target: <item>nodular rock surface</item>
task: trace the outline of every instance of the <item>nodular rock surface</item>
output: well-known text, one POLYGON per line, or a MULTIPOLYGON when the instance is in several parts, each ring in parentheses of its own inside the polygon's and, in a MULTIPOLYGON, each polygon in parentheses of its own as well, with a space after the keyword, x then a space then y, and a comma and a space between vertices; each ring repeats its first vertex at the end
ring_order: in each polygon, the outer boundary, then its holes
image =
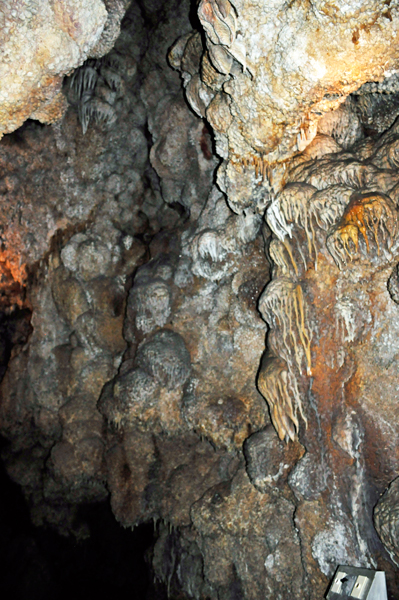
POLYGON ((197 13, 205 34, 181 38, 172 50, 171 64, 182 71, 187 98, 194 111, 207 119, 214 130, 217 153, 224 159, 218 171, 218 184, 227 195, 230 207, 237 212, 249 206, 263 206, 265 195, 272 189, 277 192, 281 185, 281 171, 295 152, 304 150, 316 135, 319 122, 332 111, 339 109, 347 97, 367 82, 383 82, 384 89, 398 89, 397 73, 399 66, 397 48, 399 20, 397 3, 380 4, 372 0, 363 0, 359 2, 325 1, 287 5, 283 0, 268 2, 252 0, 200 0, 197 13))
MULTIPOLYGON (((321 600, 339 563, 386 570, 390 599, 399 595, 396 571, 399 560, 398 514, 399 198, 399 90, 395 73, 398 61, 396 3, 289 5, 221 0, 202 0, 194 7, 199 19, 190 21, 190 2, 131 2, 114 43, 127 2, 109 2, 91 15, 96 33, 87 48, 57 74, 58 78, 91 57, 63 82, 62 103, 70 105, 62 119, 45 127, 32 119, 0 141, 1 245, 1 346, 0 431, 10 441, 2 456, 10 477, 22 487, 34 524, 50 526, 62 534, 84 539, 90 532, 78 508, 109 499, 114 516, 126 528, 154 520, 158 537, 150 557, 153 574, 166 585, 169 598, 228 600, 267 598, 321 600)), ((53 119, 24 108, 18 112, 1 100, 11 132, 29 116, 47 122, 53 119)), ((32 107, 37 98, 25 84, 18 105, 32 107)), ((48 68, 29 51, 25 55, 40 69, 48 68)), ((41 33, 39 13, 30 36, 41 33)), ((19 42, 12 27, 7 44, 19 42)), ((85 3, 71 3, 77 12, 85 3)))
POLYGON ((15 130, 28 118, 36 119, 43 123, 51 123, 60 119, 67 105, 61 90, 64 75, 70 73, 89 57, 100 57, 110 51, 120 31, 120 23, 130 0, 28 0, 8 0, 0 5, 0 50, 1 54, 0 73, 0 136, 15 130))

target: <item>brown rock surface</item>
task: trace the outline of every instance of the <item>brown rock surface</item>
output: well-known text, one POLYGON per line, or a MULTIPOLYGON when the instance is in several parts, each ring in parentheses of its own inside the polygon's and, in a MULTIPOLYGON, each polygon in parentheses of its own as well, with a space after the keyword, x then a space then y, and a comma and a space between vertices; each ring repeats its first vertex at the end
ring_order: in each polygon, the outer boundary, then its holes
MULTIPOLYGON (((267 220, 274 233, 270 246, 270 253, 274 260, 273 280, 260 298, 260 310, 270 326, 267 355, 277 356, 284 365, 284 370, 269 367, 270 362, 262 361, 258 385, 269 403, 273 422, 281 438, 298 436, 308 452, 289 475, 289 485, 300 502, 296 516, 298 529, 303 532, 303 553, 309 570, 314 571, 314 560, 325 575, 330 577, 337 564, 353 564, 375 568, 380 553, 372 522, 372 510, 378 496, 395 476, 397 461, 398 410, 395 396, 397 365, 396 324, 398 320, 397 307, 388 291, 388 281, 398 258, 396 189, 398 174, 396 168, 384 168, 380 158, 381 147, 388 155, 398 143, 396 125, 380 138, 367 161, 357 159, 356 153, 333 154, 316 161, 303 162, 287 175, 288 184, 273 200, 267 211, 267 220)), ((388 568, 382 559, 381 568, 388 568)))
POLYGON ((64 83, 70 106, 61 122, 44 127, 32 121, 0 141, 1 241, 1 344, 0 431, 9 442, 2 455, 10 477, 21 486, 36 525, 44 524, 81 540, 89 534, 80 507, 109 501, 116 520, 127 528, 154 521, 156 538, 150 557, 153 571, 171 598, 226 600, 267 598, 320 600, 338 563, 386 570, 390 600, 399 594, 394 568, 399 556, 397 526, 398 409, 397 405, 399 262, 398 189, 399 101, 395 76, 378 81, 396 66, 396 5, 352 4, 291 5, 283 15, 281 5, 222 0, 202 1, 197 7, 206 38, 191 30, 188 1, 131 3, 115 46, 104 58, 127 4, 107 1, 108 22, 96 48, 83 50, 75 66, 89 53, 93 56, 64 83), (166 64, 167 53, 171 64, 182 72, 186 96, 196 115, 185 105, 178 73, 166 64), (213 140, 222 162, 216 186, 213 140))

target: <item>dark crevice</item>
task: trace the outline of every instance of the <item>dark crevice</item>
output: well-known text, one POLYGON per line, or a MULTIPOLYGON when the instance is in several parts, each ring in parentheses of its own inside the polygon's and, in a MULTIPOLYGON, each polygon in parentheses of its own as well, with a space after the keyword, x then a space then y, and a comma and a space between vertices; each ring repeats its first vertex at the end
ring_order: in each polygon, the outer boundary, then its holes
MULTIPOLYGON (((145 556, 155 541, 153 523, 145 523, 132 530, 121 527, 116 521, 108 501, 81 506, 78 517, 87 524, 90 537, 81 541, 74 538, 61 536, 49 528, 35 527, 31 523, 28 507, 19 486, 10 480, 2 463, 0 463, 0 597, 15 600, 49 600, 55 597, 61 600, 73 598, 95 598, 99 600, 112 598, 125 599, 149 599, 163 598, 159 584, 154 586, 145 556)), ((0 449, 8 443, 0 437, 0 449)))
POLYGON ((3 378, 14 346, 20 346, 26 342, 32 331, 30 322, 31 316, 31 311, 26 308, 15 308, 9 311, 0 311, 0 382, 3 378))

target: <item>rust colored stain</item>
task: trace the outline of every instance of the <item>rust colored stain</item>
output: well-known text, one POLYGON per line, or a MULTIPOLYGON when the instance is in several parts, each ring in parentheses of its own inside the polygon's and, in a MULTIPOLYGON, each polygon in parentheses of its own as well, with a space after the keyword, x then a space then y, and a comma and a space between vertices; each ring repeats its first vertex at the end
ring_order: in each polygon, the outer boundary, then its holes
POLYGON ((14 306, 21 308, 25 307, 25 286, 27 279, 26 264, 20 264, 18 259, 7 252, 0 252, 0 309, 3 309, 14 306))

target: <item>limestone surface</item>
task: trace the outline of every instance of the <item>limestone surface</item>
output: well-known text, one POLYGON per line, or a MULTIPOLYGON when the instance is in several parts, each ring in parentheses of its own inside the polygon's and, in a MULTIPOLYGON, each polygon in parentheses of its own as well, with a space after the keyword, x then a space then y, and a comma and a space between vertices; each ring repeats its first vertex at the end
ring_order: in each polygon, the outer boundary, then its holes
MULTIPOLYGON (((271 202, 266 212, 266 219, 273 233, 268 251, 274 263, 272 280, 260 297, 259 308, 270 328, 267 345, 258 376, 258 387, 269 403, 272 421, 281 439, 300 440, 307 452, 290 473, 288 483, 299 502, 296 520, 298 528, 303 531, 302 546, 307 573, 313 572, 316 566, 330 578, 337 564, 356 564, 373 568, 384 563, 372 520, 373 505, 395 475, 397 462, 398 408, 395 394, 397 365, 396 329, 398 322, 396 298, 396 264, 398 260, 398 170, 393 158, 398 141, 398 126, 397 122, 381 136, 365 140, 340 153, 330 152, 332 146, 324 136, 314 140, 307 150, 311 154, 313 146, 325 155, 307 160, 304 152, 301 160, 289 170, 283 190, 271 202)), ((395 484, 378 506, 375 519, 379 534, 391 555, 395 556, 396 517, 393 505, 395 484)))
POLYGON ((262 203, 262 198, 272 185, 273 163, 285 161, 298 151, 303 151, 316 135, 318 122, 325 114, 338 109, 348 96, 366 82, 388 80, 398 71, 397 39, 399 23, 398 7, 395 2, 383 5, 369 0, 355 3, 339 2, 315 2, 287 6, 284 2, 261 2, 253 0, 201 0, 198 7, 198 16, 204 31, 206 43, 203 48, 199 35, 181 39, 171 54, 171 64, 182 71, 187 98, 194 110, 208 120, 215 133, 217 154, 224 159, 217 176, 219 185, 227 194, 230 205, 235 211, 262 203))
MULTIPOLYGON (((69 106, 62 121, 45 127, 32 120, 0 141, 0 270, 0 433, 7 441, 1 455, 9 475, 22 489, 34 523, 83 542, 91 534, 86 512, 101 504, 126 528, 154 524, 154 544, 148 555, 153 578, 165 585, 164 596, 192 600, 276 599, 321 600, 338 563, 386 570, 390 600, 399 595, 395 569, 399 554, 397 533, 399 274, 399 100, 396 75, 387 79, 386 69, 395 69, 395 47, 396 5, 314 3, 306 6, 219 0, 198 2, 199 34, 188 2, 153 0, 131 2, 115 45, 103 58, 96 53, 63 82, 69 106)), ((109 44, 126 3, 106 2, 109 19, 102 48, 109 44)))
POLYGON ((43 123, 51 123, 60 119, 66 110, 66 100, 61 90, 64 75, 70 73, 84 62, 90 56, 100 57, 110 51, 120 31, 120 23, 128 4, 127 0, 109 0, 105 3, 101 0, 14 0, 1 3, 0 10, 0 136, 15 130, 28 118, 36 119, 43 123))

